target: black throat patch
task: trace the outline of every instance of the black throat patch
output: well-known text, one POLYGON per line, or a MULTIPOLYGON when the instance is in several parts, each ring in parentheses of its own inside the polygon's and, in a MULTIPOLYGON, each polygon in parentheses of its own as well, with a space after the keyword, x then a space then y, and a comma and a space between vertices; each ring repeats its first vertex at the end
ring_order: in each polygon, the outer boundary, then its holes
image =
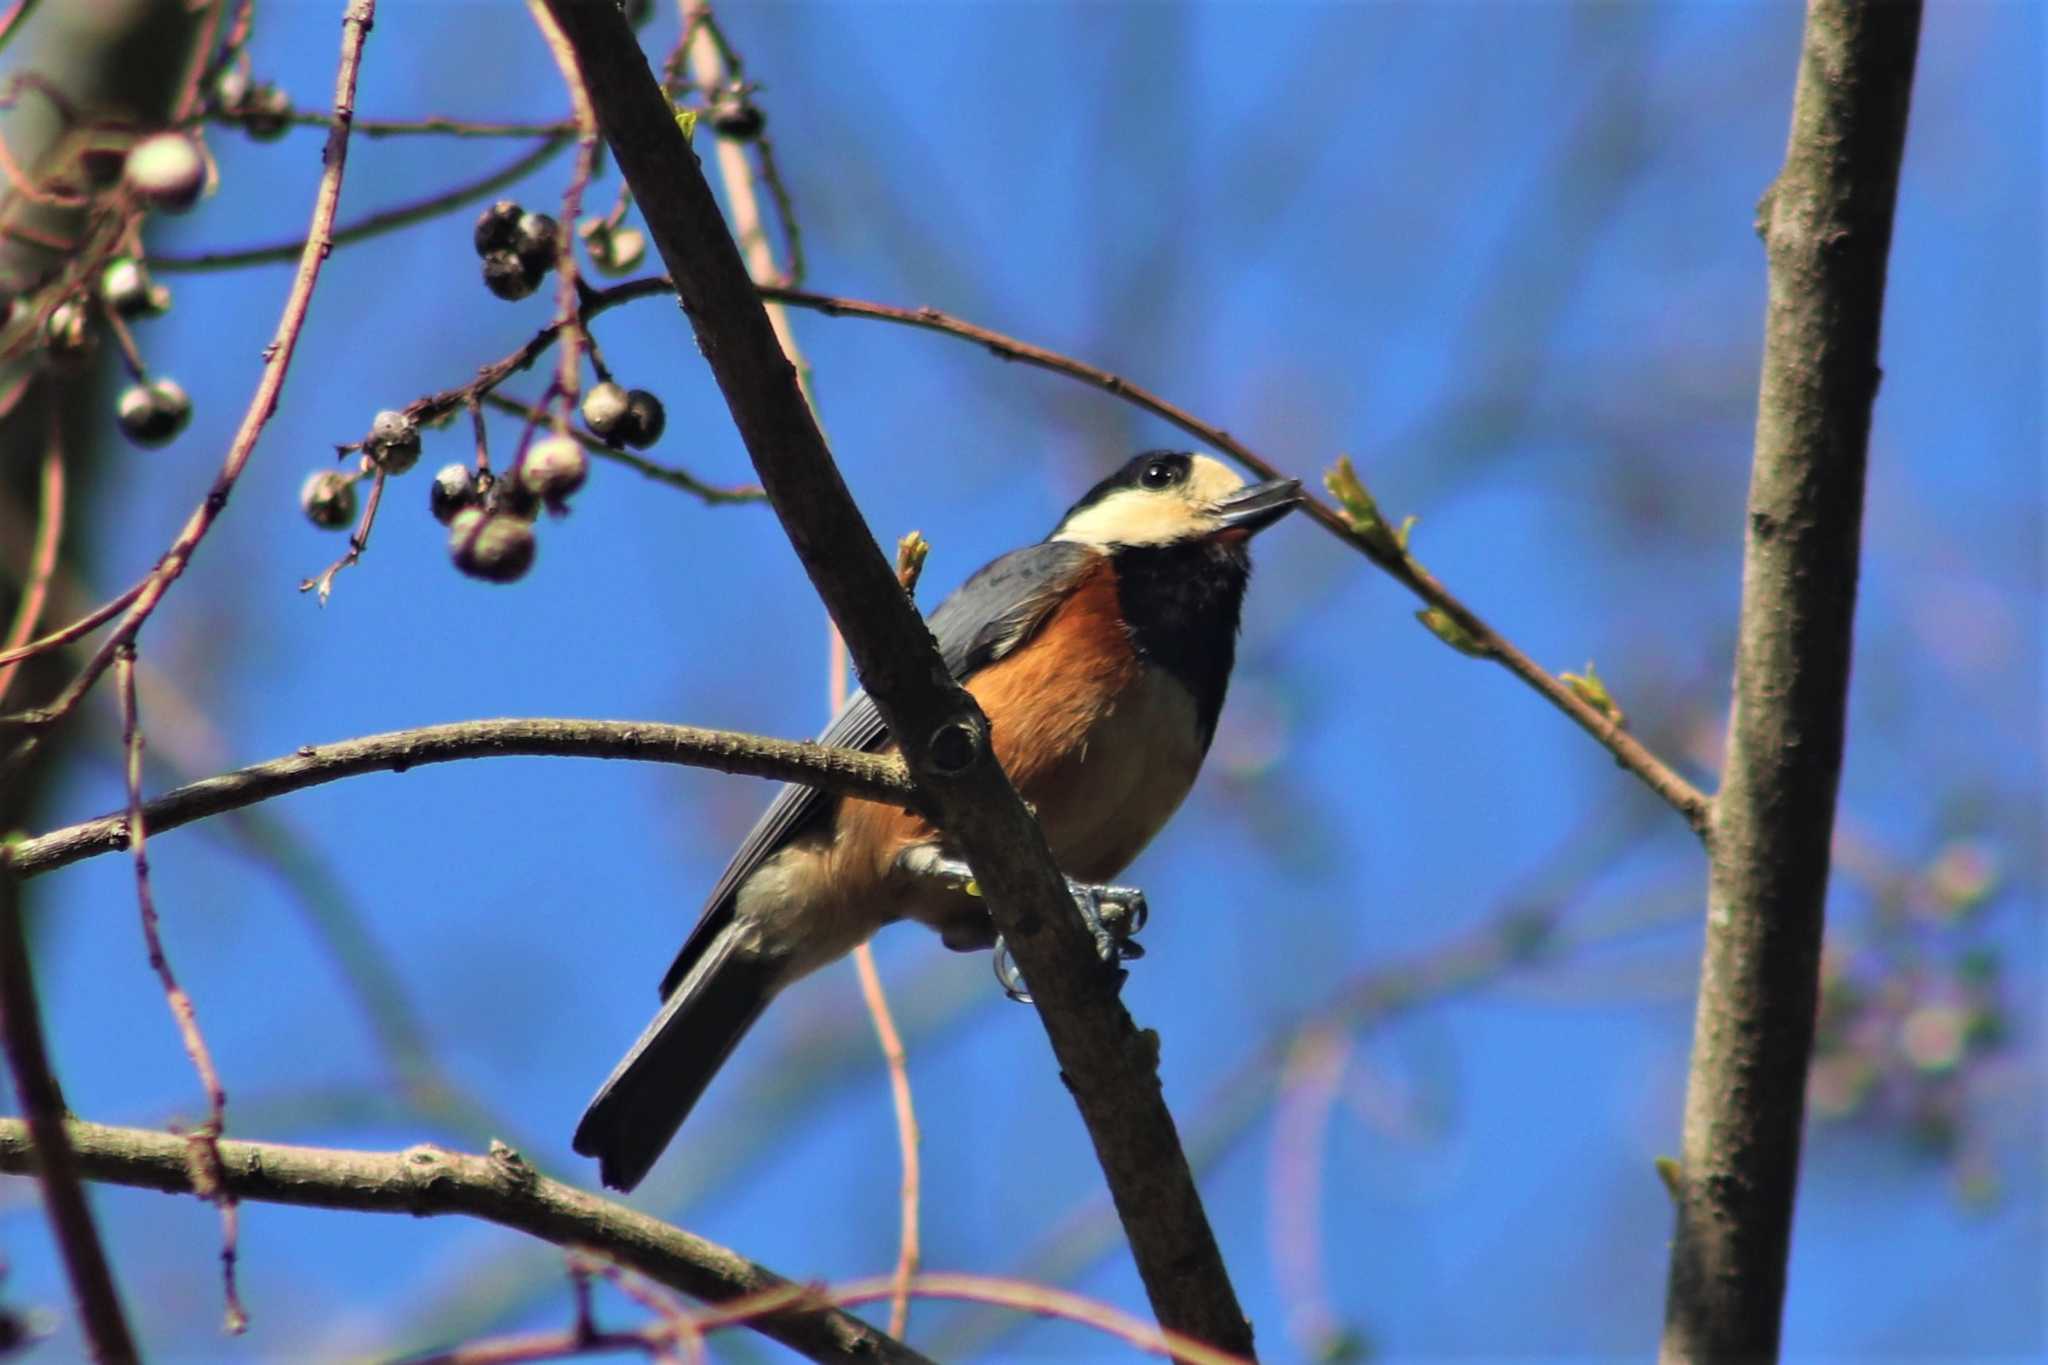
POLYGON ((1122 613, 1142 662, 1166 670, 1187 688, 1195 701, 1204 752, 1213 737, 1234 662, 1235 641, 1251 565, 1242 539, 1192 541, 1157 547, 1116 547, 1112 555, 1122 613))

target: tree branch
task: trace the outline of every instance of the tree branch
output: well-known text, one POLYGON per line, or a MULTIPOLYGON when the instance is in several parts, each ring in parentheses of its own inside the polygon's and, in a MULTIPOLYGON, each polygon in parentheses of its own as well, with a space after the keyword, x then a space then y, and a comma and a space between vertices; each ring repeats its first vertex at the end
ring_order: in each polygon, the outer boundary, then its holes
MULTIPOLYGON (((1317 497, 1307 497, 1302 508, 1311 519, 1387 572, 1418 598, 1449 616, 1477 655, 1501 664, 1606 748, 1621 766, 1634 774, 1686 819, 1696 833, 1705 833, 1711 801, 1602 710, 1590 704, 1479 617, 1402 547, 1361 534, 1339 511, 1317 497)), ((786 288, 762 287, 762 298, 835 316, 866 318, 941 333, 981 346, 998 358, 1043 369, 1094 386, 1182 429, 1266 479, 1282 477, 1284 473, 1230 433, 1117 374, 930 308, 907 308, 786 288)))
MULTIPOLYGON (((714 1304, 799 1287, 736 1253, 645 1214, 540 1175, 512 1150, 498 1146, 486 1157, 421 1144, 393 1154, 319 1148, 223 1139, 218 1145, 224 1189, 238 1200, 424 1217, 455 1214, 488 1221, 560 1246, 587 1247, 680 1292, 714 1304)), ((181 1135, 71 1120, 64 1125, 86 1179, 174 1193, 193 1193, 189 1139, 181 1135)), ((922 1355, 843 1312, 805 1301, 745 1320, 755 1329, 813 1360, 930 1365, 922 1355)), ((22 1119, 0 1119, 0 1173, 25 1174, 36 1170, 36 1151, 22 1119)))
POLYGON ((63 1098, 44 1043, 38 1003, 20 910, 20 886, 0 883, 0 1046, 4 1048, 25 1119, 9 1121, 20 1134, 24 1161, 15 1171, 40 1177, 47 1215, 78 1307, 80 1325, 92 1359, 99 1365, 123 1365, 140 1359, 105 1252, 80 1183, 80 1161, 65 1132, 63 1098))
MULTIPOLYGON (((908 807, 918 796, 899 758, 732 732, 658 723, 545 719, 493 719, 420 727, 324 745, 306 745, 291 755, 178 787, 143 808, 147 828, 156 833, 312 786, 375 771, 403 772, 412 767, 474 758, 524 756, 584 757, 673 763, 795 782, 908 807)), ((127 814, 119 812, 0 847, 0 870, 24 879, 127 846, 127 814)))
POLYGON ((1877 361, 1886 266, 1921 14, 1919 1, 1810 0, 1787 158, 1758 215, 1770 262, 1763 368, 1748 516, 1732 717, 1724 776, 1713 819, 1707 936, 1684 1121, 1683 1153, 1662 1354, 1665 1361, 1774 1359, 1778 1347, 1808 1066, 1813 1037, 1829 852, 1843 745, 1869 424, 1879 377, 1877 361))
POLYGON ((547 0, 576 52, 606 133, 780 521, 849 646, 863 679, 942 826, 974 867, 994 921, 1024 972, 1059 1064, 1089 1129, 1160 1324, 1243 1356, 1250 1354, 1251 1338, 1160 1090, 1155 1045, 1137 1031, 1097 958, 1040 829, 993 757, 986 718, 947 672, 926 629, 862 520, 802 397, 707 183, 648 64, 616 6, 593 0, 547 0))
MULTIPOLYGON (((47 705, 8 719, 28 725, 32 734, 0 764, 0 770, 24 762, 50 727, 63 720, 113 663, 120 651, 131 644, 223 511, 265 427, 273 415, 307 315, 315 285, 333 245, 332 234, 342 186, 358 76, 365 42, 373 23, 375 0, 349 0, 343 19, 341 51, 333 96, 334 121, 323 149, 323 172, 317 188, 307 237, 253 396, 206 497, 192 512, 166 552, 144 579, 117 627, 67 686, 47 705)), ((194 61, 204 62, 203 42, 194 61)))

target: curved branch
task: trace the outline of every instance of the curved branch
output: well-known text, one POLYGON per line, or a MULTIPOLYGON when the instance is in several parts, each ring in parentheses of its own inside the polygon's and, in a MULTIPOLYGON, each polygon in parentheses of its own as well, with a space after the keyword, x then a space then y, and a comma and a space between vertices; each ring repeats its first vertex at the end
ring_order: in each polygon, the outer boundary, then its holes
MULTIPOLYGON (((218 1143, 221 1179, 228 1195, 247 1201, 415 1216, 461 1215, 485 1220, 560 1246, 588 1247, 665 1285, 712 1304, 799 1287, 735 1252, 635 1210, 540 1175, 514 1151, 499 1145, 487 1156, 422 1145, 388 1154, 223 1139, 218 1143)), ((71 1120, 65 1124, 82 1176, 95 1181, 184 1194, 193 1193, 189 1137, 71 1120)), ((929 1365, 924 1356, 841 1311, 818 1307, 806 1296, 787 1307, 747 1318, 746 1324, 813 1360, 929 1365)), ((24 1121, 0 1118, 0 1173, 33 1174, 37 1158, 24 1121)))
MULTIPOLYGON (((330 744, 301 746, 294 754, 182 786, 146 805, 142 815, 153 834, 301 789, 375 771, 401 772, 416 766, 482 757, 545 756, 640 760, 711 768, 730 773, 780 779, 909 807, 917 795, 900 758, 734 732, 648 722, 592 721, 542 718, 468 721, 393 732, 330 744)), ((0 847, 0 869, 24 879, 127 846, 126 813, 105 816, 0 847)))
MULTIPOLYGON (((334 249, 421 222, 459 207, 525 177, 571 143, 571 137, 565 134, 548 138, 495 171, 417 201, 374 212, 358 220, 334 229, 329 240, 334 249)), ((307 239, 293 239, 257 246, 219 250, 188 255, 155 253, 148 258, 151 269, 160 273, 235 269, 290 260, 302 251, 307 239)))
MULTIPOLYGON (((1476 654, 1498 662, 1582 728, 1687 820, 1696 833, 1704 834, 1712 802, 1609 716, 1583 699, 1478 616, 1391 538, 1383 542, 1358 532, 1337 509, 1311 496, 1302 504, 1309 517, 1386 571, 1417 597, 1451 617, 1476 654)), ((1192 435, 1266 479, 1283 477, 1283 472, 1226 431, 1117 374, 929 308, 910 309, 786 288, 762 287, 762 298, 835 316, 858 317, 937 332, 979 345, 1000 359, 1017 362, 1075 379, 1122 399, 1192 435)))

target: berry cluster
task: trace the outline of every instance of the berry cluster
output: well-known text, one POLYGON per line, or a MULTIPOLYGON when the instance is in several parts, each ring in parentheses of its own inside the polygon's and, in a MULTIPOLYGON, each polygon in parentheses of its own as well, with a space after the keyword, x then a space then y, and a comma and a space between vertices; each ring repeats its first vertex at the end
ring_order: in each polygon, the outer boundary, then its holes
POLYGON ((580 409, 584 421, 594 435, 613 447, 628 446, 644 449, 658 441, 665 428, 665 410, 657 397, 644 389, 628 390, 608 379, 594 386, 585 396, 580 409))
MULTIPOLYGON (((492 582, 511 582, 523 577, 533 564, 537 549, 535 523, 542 509, 558 516, 567 513, 569 500, 589 478, 589 457, 579 439, 565 434, 544 434, 531 442, 509 472, 499 475, 454 462, 439 469, 428 488, 429 511, 436 520, 448 527, 451 559, 462 573, 492 582)), ((366 436, 341 450, 361 453, 356 471, 320 470, 308 476, 300 491, 301 510, 315 527, 331 530, 346 528, 357 516, 356 482, 373 475, 396 476, 409 472, 421 459, 422 441, 418 419, 408 410, 384 410, 376 415, 366 436)), ((658 399, 636 390, 637 401, 627 401, 619 389, 623 414, 614 425, 629 424, 648 441, 659 435, 665 420, 658 399)))
MULTIPOLYGON (((45 294, 34 342, 41 367, 56 377, 82 374, 105 331, 115 335, 133 380, 116 399, 117 424, 125 436, 142 447, 159 447, 173 440, 188 424, 192 409, 190 397, 175 379, 149 376, 127 323, 163 314, 170 306, 170 292, 152 280, 141 258, 124 253, 105 258, 94 287, 69 286, 74 291, 50 304, 45 294)), ((139 136, 107 166, 88 168, 105 190, 139 211, 180 213, 191 207, 207 188, 211 173, 206 157, 194 139, 180 131, 164 131, 139 136)), ((10 327, 18 317, 37 315, 34 293, 20 298, 8 297, 0 327, 10 327)))
MULTIPOLYGON (((589 434, 572 436, 559 426, 530 440, 507 471, 494 474, 480 454, 477 464, 451 463, 438 470, 428 489, 429 512, 449 530, 449 552, 457 569, 470 576, 498 583, 517 581, 529 571, 537 555, 536 523, 542 510, 560 516, 589 476, 589 446, 646 448, 661 439, 667 420, 663 405, 653 393, 614 383, 593 347, 590 355, 599 380, 584 394, 578 409, 589 434)), ((341 447, 342 454, 360 453, 357 469, 316 471, 301 486, 300 507, 313 526, 336 531, 357 517, 356 484, 364 478, 401 476, 415 466, 422 453, 420 421, 438 422, 464 402, 474 403, 490 386, 458 391, 417 402, 410 409, 379 412, 364 438, 341 447)), ((557 220, 503 199, 484 209, 475 222, 472 237, 487 287, 506 300, 524 298, 536 290, 568 246, 557 220)), ((596 266, 613 272, 637 264, 646 251, 644 233, 615 221, 614 217, 583 219, 576 228, 596 266)), ((147 293, 148 281, 123 279, 127 290, 147 293)), ((237 100, 256 100, 256 93, 236 91, 237 100)))
POLYGON ((526 211, 513 200, 499 200, 485 209, 476 222, 472 241, 483 264, 483 278, 487 287, 500 298, 517 301, 533 293, 556 263, 560 245, 560 227, 551 216, 526 211))
POLYGON ((258 141, 272 141, 282 136, 289 127, 292 108, 289 97, 275 84, 254 82, 246 70, 231 66, 214 78, 213 101, 222 115, 237 121, 251 138, 258 141))

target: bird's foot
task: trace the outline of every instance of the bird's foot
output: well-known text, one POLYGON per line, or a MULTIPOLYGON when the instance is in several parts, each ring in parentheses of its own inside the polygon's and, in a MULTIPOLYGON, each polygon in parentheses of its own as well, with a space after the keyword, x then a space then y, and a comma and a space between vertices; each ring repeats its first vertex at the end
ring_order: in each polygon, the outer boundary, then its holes
MULTIPOLYGON (((1107 967, 1120 970, 1121 963, 1143 956, 1144 949, 1134 938, 1145 926, 1149 912, 1145 895, 1140 888, 1110 884, 1089 884, 1070 877, 1065 879, 1070 895, 1092 937, 1098 956, 1107 967)), ((905 849, 896 860, 903 871, 977 898, 981 891, 967 862, 943 854, 935 844, 918 844, 905 849)), ((1005 941, 999 934, 994 939, 994 971, 1009 998, 1026 1003, 1031 998, 1005 941)), ((949 936, 948 946, 970 946, 964 936, 958 944, 949 936)))
MULTIPOLYGON (((1133 937, 1145 927, 1150 911, 1143 891, 1137 887, 1085 883, 1070 877, 1066 879, 1070 894, 1093 938, 1097 953, 1105 965, 1117 971, 1119 984, 1123 978, 1121 963, 1144 956, 1144 949, 1133 937)), ((1026 1004, 1032 1001, 1006 942, 999 936, 995 945, 993 964, 997 980, 1011 1000, 1026 1004)))

